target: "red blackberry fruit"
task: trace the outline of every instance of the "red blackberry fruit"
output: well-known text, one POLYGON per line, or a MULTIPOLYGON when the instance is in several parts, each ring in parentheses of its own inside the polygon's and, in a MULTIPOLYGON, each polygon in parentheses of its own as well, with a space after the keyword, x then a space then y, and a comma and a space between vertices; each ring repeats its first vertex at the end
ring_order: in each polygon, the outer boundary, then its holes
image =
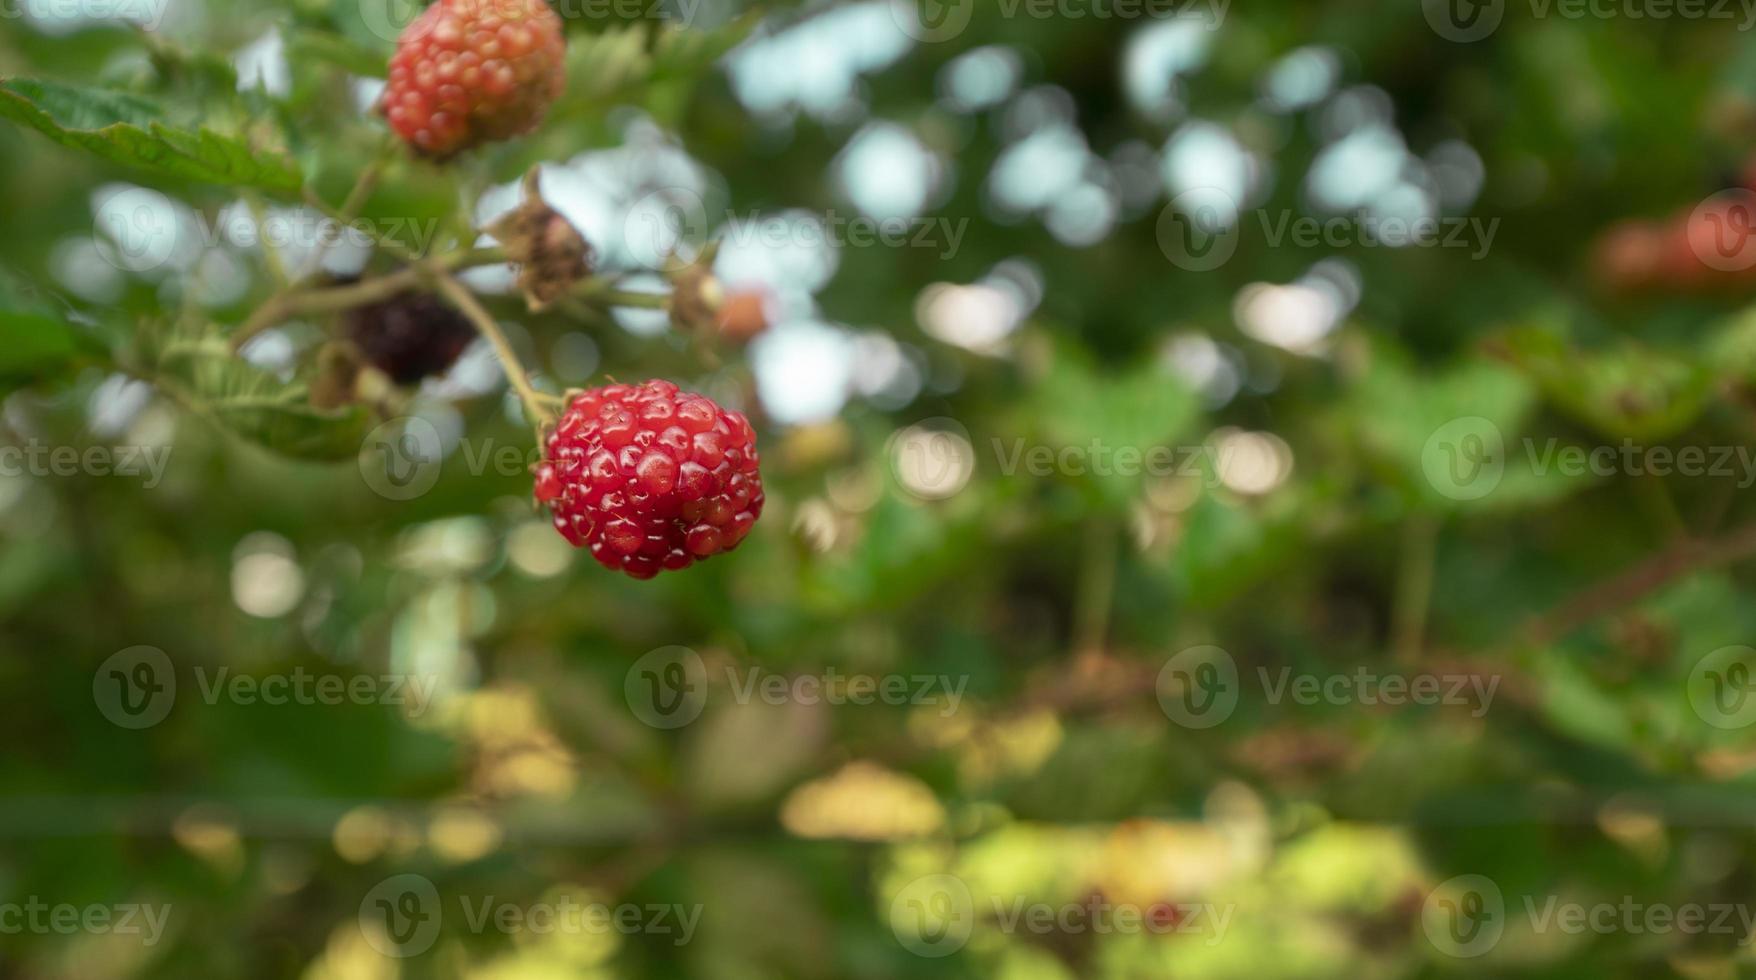
POLYGON ((439 160, 484 142, 509 138, 533 130, 565 86, 565 43, 561 19, 541 0, 438 0, 404 29, 391 62, 382 108, 392 129, 416 152, 439 160))
POLYGON ((681 569, 710 556, 737 548, 761 513, 764 500, 753 431, 742 413, 724 410, 703 395, 682 392, 669 381, 655 380, 636 385, 616 384, 584 392, 572 401, 549 438, 535 482, 535 499, 550 506, 555 528, 574 545, 588 548, 598 563, 640 579, 651 578, 663 569, 681 569))
POLYGON ((474 328, 464 316, 433 295, 411 292, 351 309, 345 316, 344 325, 346 336, 358 349, 364 362, 380 369, 398 384, 408 385, 448 370, 476 336, 474 328))

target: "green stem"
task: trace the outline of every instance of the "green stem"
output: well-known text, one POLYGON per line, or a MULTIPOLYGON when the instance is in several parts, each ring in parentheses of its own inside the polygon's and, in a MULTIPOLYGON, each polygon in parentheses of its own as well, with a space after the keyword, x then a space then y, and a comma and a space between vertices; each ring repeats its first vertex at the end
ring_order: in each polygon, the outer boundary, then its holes
POLYGON ((461 312, 494 348, 509 382, 517 394, 541 444, 544 428, 553 422, 554 412, 544 403, 543 396, 532 387, 522 364, 496 320, 474 295, 447 271, 434 269, 434 282, 441 295, 461 312))
POLYGON ((1406 664, 1418 661, 1422 649, 1430 608, 1439 521, 1430 516, 1422 515, 1410 519, 1405 528, 1400 566, 1395 593, 1393 616, 1394 650, 1396 661, 1406 664))

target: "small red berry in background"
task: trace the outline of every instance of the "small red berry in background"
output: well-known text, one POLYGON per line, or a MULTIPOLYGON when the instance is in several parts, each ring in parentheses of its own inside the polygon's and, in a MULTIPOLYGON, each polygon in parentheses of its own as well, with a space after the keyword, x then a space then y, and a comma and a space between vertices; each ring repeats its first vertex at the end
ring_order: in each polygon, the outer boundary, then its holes
POLYGON ((485 142, 509 138, 533 130, 565 86, 563 22, 543 0, 438 0, 404 29, 392 59, 382 107, 391 128, 418 154, 441 160, 485 142))
POLYGON ((584 392, 572 401, 549 437, 533 490, 538 501, 549 506, 556 529, 576 547, 586 547, 599 563, 641 580, 667 569, 679 569, 738 546, 762 512, 764 498, 753 431, 742 413, 724 410, 705 396, 681 391, 669 381, 655 380, 636 385, 614 384, 584 392))

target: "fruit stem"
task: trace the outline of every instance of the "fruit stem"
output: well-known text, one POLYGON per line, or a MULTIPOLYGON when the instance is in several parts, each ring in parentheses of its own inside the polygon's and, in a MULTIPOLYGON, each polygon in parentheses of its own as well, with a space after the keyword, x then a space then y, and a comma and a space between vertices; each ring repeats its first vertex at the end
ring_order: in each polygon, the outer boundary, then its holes
MULTIPOLYGON (((326 254, 343 232, 351 226, 375 188, 391 152, 392 145, 387 138, 372 159, 359 173, 353 186, 338 209, 329 209, 318 199, 315 204, 336 224, 334 234, 317 243, 300 270, 297 278, 302 281, 318 271, 326 254)), ((373 234, 382 248, 400 248, 399 244, 377 235, 374 230, 373 234)), ((316 194, 308 192, 307 197, 315 200, 316 194)))
POLYGON ((635 306, 644 309, 669 309, 672 299, 663 293, 638 293, 631 290, 596 290, 587 294, 585 298, 606 306, 635 306))
MULTIPOLYGON (((231 336, 231 349, 237 351, 256 335, 295 316, 338 312, 392 297, 420 285, 430 273, 420 266, 412 265, 385 275, 340 286, 318 289, 296 289, 277 293, 264 302, 231 336)), ((505 262, 505 256, 497 249, 476 248, 455 253, 430 262, 428 267, 444 271, 505 262)))
POLYGON ((498 323, 474 295, 447 271, 441 267, 430 269, 434 283, 441 295, 471 321, 478 332, 493 346, 508 380, 518 396, 540 444, 544 428, 554 421, 554 412, 545 404, 543 396, 532 387, 522 364, 498 323))

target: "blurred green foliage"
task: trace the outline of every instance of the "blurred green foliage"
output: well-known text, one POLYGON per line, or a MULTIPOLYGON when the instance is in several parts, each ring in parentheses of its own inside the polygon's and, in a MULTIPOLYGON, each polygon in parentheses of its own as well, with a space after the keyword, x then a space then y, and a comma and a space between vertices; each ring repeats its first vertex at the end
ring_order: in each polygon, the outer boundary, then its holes
POLYGON ((764 418, 745 348, 493 298, 530 367, 549 376, 557 340, 584 330, 600 355, 594 378, 668 377, 746 408, 758 428, 770 508, 738 553, 640 583, 571 554, 529 504, 529 431, 496 390, 453 398, 465 445, 412 500, 375 494, 355 456, 377 420, 367 408, 313 409, 306 390, 321 317, 288 329, 300 364, 285 374, 232 357, 226 339, 276 287, 270 251, 203 244, 230 258, 164 277, 102 267, 101 190, 129 184, 165 194, 216 226, 223 209, 340 203, 383 146, 383 124, 359 106, 349 78, 381 75, 390 46, 369 3, 173 3, 173 30, 45 30, 18 16, 0 20, 0 299, 0 377, 7 447, 170 447, 162 479, 51 471, 0 476, 0 902, 168 906, 159 941, 93 930, 0 932, 0 976, 1280 977, 1745 975, 1748 932, 1560 930, 1526 911, 1549 903, 1753 906, 1750 729, 1701 707, 1701 679, 1739 676, 1715 652, 1756 638, 1749 582, 1753 334, 1748 282, 1731 275, 1681 288, 1618 292, 1597 243, 1619 220, 1665 221, 1741 180, 1756 127, 1756 44, 1724 19, 1567 18, 1511 3, 1492 38, 1459 44, 1438 36, 1413 0, 1231 5, 1201 67, 1176 80, 1184 114, 1154 116, 1124 96, 1126 51, 1142 22, 1014 16, 980 3, 967 30, 857 79, 858 112, 768 120, 740 105, 720 61, 739 42, 826 13, 816 6, 709 11, 701 23, 570 21, 569 90, 541 131, 440 168, 393 154, 360 216, 434 225, 444 246, 473 244, 474 197, 535 165, 621 144, 632 118, 651 120, 720 180, 713 203, 744 212, 850 210, 833 170, 846 142, 868 118, 896 121, 950 166, 932 214, 970 222, 958 249, 846 248, 816 304, 824 320, 884 332, 912 353, 924 383, 900 404, 856 397, 832 419, 791 426, 764 418), (1020 132, 1006 108, 959 113, 943 99, 946 65, 985 44, 1018 51, 1025 94, 1059 93, 1095 155, 1138 141, 1156 152, 1186 116, 1216 121, 1265 167, 1232 260, 1206 273, 1169 263, 1154 227, 1166 194, 1085 247, 995 209, 985 177, 1020 132), (1265 242, 1257 213, 1312 213, 1303 177, 1324 148, 1320 108, 1273 112, 1262 100, 1265 73, 1308 44, 1336 53, 1339 89, 1384 100, 1413 154, 1453 139, 1472 147, 1484 176, 1467 214, 1499 223, 1486 250, 1265 242), (1360 298, 1315 353, 1276 346, 1240 328, 1242 296, 1339 257, 1356 272, 1360 298), (996 352, 960 348, 923 328, 923 289, 971 282, 1022 256, 1037 270, 1042 299, 996 352), (560 899, 700 908, 693 935, 473 928, 467 910, 487 901, 527 909, 560 899), (1353 674, 1493 683, 1491 703, 1407 705, 1270 701, 1273 677, 1353 674), (436 684, 431 704, 268 704, 210 690, 226 676, 416 677, 436 684), (962 702, 846 704, 736 697, 749 673, 925 678, 962 702), (166 652, 178 686, 167 718, 133 731, 102 711, 110 657, 143 645, 166 652), (1206 903, 1228 918, 1165 933, 1007 927, 995 911, 1097 901, 1173 916, 1206 903), (1438 884, 1482 874, 1502 892, 1504 937, 1478 960, 1432 938, 1438 884), (634 663, 676 644, 699 653, 706 710, 676 729, 644 724, 634 663), (402 873, 432 882, 444 920, 416 956, 384 955, 372 923, 374 888, 402 873), (1212 728, 1179 724, 1167 660, 1210 643, 1235 667, 1236 708, 1212 728), (1177 447, 1189 470, 1163 475, 1006 467, 1012 448, 1177 447), (1552 453, 1631 446, 1724 461, 1702 473, 1564 471, 1552 453), (1166 341, 1193 333, 1231 354, 1237 392, 1217 399, 1177 368, 1166 341), (1505 471, 1480 495, 1444 475, 1465 438, 1493 434, 1505 471), (233 57, 273 27, 285 47, 285 90, 239 83, 233 57), (149 383, 123 426, 99 419, 124 377, 149 383), (911 465, 970 465, 949 495, 911 465), (910 951, 947 927, 965 938, 948 957, 910 951), (942 875, 964 888, 965 916, 932 886, 942 875), (514 466, 470 465, 504 446, 514 466))

